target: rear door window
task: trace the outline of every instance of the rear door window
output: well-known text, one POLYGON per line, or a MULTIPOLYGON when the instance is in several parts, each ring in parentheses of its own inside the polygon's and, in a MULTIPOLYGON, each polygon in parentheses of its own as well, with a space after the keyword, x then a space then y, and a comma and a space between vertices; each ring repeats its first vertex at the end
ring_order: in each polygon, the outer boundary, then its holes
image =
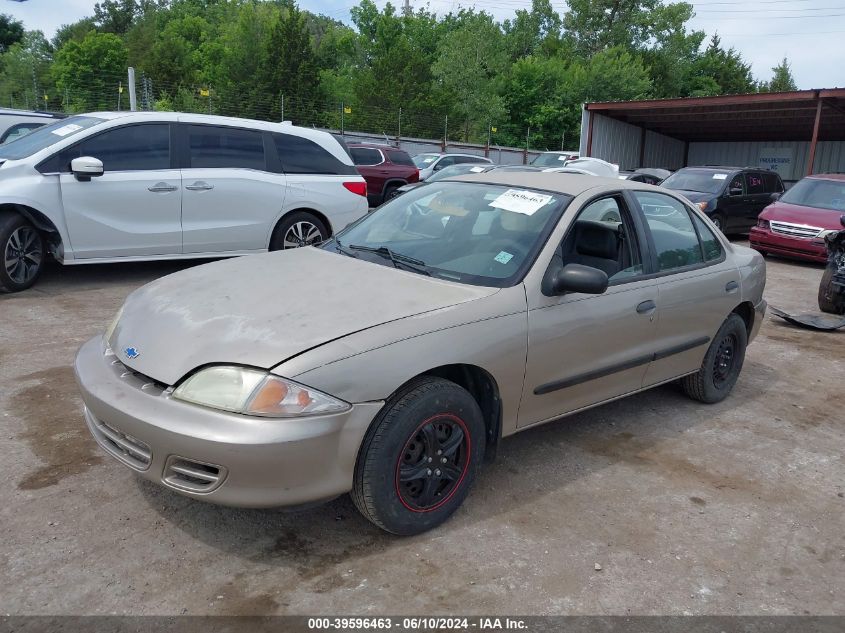
POLYGON ((688 210, 681 202, 663 194, 639 191, 632 192, 641 207, 653 242, 659 272, 668 272, 703 263, 704 257, 699 239, 688 210))
POLYGON ((405 152, 400 150, 387 150, 387 154, 391 162, 395 164, 409 166, 415 166, 412 160, 409 155, 405 152))
POLYGON ((763 176, 761 173, 751 172, 745 174, 746 195, 753 195, 765 193, 765 189, 763 180, 763 176))
POLYGON ((358 173, 353 165, 345 164, 317 143, 309 139, 291 134, 274 133, 272 137, 282 169, 285 173, 292 174, 352 175, 358 173))
POLYGON ((189 145, 189 168, 231 168, 267 170, 262 135, 259 131, 227 127, 196 125, 188 125, 189 145))
POLYGON ((693 214, 694 222, 699 235, 705 259, 708 262, 718 260, 722 257, 723 251, 721 243, 707 225, 697 215, 693 214))
POLYGON ((766 173, 763 173, 763 180, 766 193, 779 193, 783 191, 783 187, 781 179, 777 174, 770 172, 766 173))
POLYGON ((376 149, 366 148, 352 147, 349 151, 355 165, 368 166, 374 166, 384 162, 380 151, 376 149))

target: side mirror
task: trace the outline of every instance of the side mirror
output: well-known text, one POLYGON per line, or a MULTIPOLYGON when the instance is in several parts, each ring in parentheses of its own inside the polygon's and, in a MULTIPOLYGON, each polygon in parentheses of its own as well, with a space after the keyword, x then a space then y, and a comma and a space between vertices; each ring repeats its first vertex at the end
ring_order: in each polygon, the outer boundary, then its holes
POLYGON ((98 177, 103 175, 104 171, 103 163, 99 159, 92 157, 86 156, 73 159, 71 162, 71 171, 79 181, 89 181, 93 177, 98 177))
POLYGON ((782 193, 778 192, 775 192, 771 193, 770 198, 771 202, 776 202, 781 197, 782 193))
POLYGON ((568 264, 555 275, 552 288, 555 294, 559 295, 569 292, 575 292, 589 294, 601 294, 606 291, 609 283, 608 275, 603 270, 578 264, 568 264))
POLYGON ((740 187, 731 187, 729 190, 729 195, 732 196, 739 196, 743 195, 743 189, 740 187))

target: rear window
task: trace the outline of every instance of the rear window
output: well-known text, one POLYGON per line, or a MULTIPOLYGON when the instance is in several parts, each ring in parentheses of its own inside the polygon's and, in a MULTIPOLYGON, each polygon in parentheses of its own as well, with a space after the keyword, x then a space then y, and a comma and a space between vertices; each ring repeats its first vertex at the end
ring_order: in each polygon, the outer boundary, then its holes
POLYGON ((388 157, 392 163, 400 165, 411 166, 415 166, 409 155, 405 152, 400 150, 389 150, 385 153, 387 153, 388 157))
POLYGON ((783 187, 782 182, 778 174, 770 172, 763 174, 763 178, 765 190, 768 193, 783 192, 783 187))
POLYGON ((355 165, 368 166, 378 165, 383 162, 381 153, 377 149, 368 148, 352 147, 349 151, 355 165))
POLYGON ((763 175, 759 173, 745 173, 746 189, 746 194, 751 195, 765 193, 765 189, 763 179, 763 175))
POLYGON ((355 167, 344 163, 317 143, 309 139, 291 134, 273 133, 273 139, 282 169, 285 173, 294 174, 352 175, 357 173, 355 167))

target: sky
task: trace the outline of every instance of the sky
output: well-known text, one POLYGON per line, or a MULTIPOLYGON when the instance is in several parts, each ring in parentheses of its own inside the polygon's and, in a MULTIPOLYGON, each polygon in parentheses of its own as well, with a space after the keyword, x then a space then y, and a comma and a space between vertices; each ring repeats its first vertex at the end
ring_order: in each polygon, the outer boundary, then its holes
MULTIPOLYGON (((718 31, 724 47, 734 46, 752 66, 754 77, 759 80, 770 80, 772 68, 787 56, 799 89, 845 87, 845 2, 841 0, 692 0, 696 13, 689 27, 711 33, 718 31)), ((0 0, 0 11, 9 14, 22 21, 28 30, 41 29, 49 39, 59 26, 92 14, 96 0, 27 0, 23 2, 0 0)), ((530 8, 531 0, 425 0, 431 10, 440 13, 447 13, 462 6, 486 10, 500 20, 511 17, 517 8, 530 8)), ((299 0, 299 7, 349 23, 349 8, 356 4, 356 0, 299 0)), ((552 0, 553 6, 563 13, 566 6, 564 0, 552 0)), ((423 2, 412 0, 411 5, 418 8, 423 2)), ((378 6, 383 7, 387 0, 375 0, 378 6)), ((394 0, 394 4, 401 4, 403 0, 394 0)))

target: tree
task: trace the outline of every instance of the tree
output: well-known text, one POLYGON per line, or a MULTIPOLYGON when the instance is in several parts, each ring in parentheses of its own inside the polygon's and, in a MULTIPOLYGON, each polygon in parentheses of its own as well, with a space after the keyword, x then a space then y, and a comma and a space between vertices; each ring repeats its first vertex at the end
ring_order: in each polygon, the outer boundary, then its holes
POLYGON ((101 30, 109 33, 124 34, 128 31, 140 9, 137 0, 103 0, 94 5, 94 19, 101 30))
POLYGON ((552 56, 560 47, 560 41, 562 25, 562 20, 560 16, 553 8, 548 0, 532 0, 532 7, 530 11, 518 9, 514 21, 507 20, 502 24, 510 56, 513 61, 532 55, 552 56))
POLYGON ((122 39, 113 33, 99 33, 91 31, 79 42, 71 40, 56 52, 52 70, 58 91, 68 94, 69 108, 76 111, 105 110, 115 109, 118 97, 118 84, 123 81, 127 65, 127 49, 122 39))
POLYGON ((50 107, 50 97, 56 97, 50 77, 50 66, 52 59, 52 49, 41 31, 26 31, 21 40, 13 45, 2 55, 3 69, 0 79, 0 93, 3 97, 2 105, 37 109, 50 107), (46 93, 48 100, 43 100, 46 93))
POLYGON ((71 40, 81 41, 91 31, 96 30, 96 24, 94 18, 90 17, 85 17, 73 23, 60 26, 51 41, 54 50, 60 49, 65 43, 71 40))
POLYGON ((773 73, 773 77, 770 82, 761 84, 761 91, 768 92, 780 92, 793 91, 797 90, 797 86, 791 72, 791 68, 786 56, 780 63, 772 68, 773 73))
POLYGON ((472 16, 464 26, 449 33, 444 37, 439 48, 439 56, 432 69, 435 78, 440 84, 451 104, 450 113, 464 129, 463 140, 470 140, 472 131, 486 138, 486 125, 503 117, 505 112, 502 98, 497 93, 494 80, 506 70, 508 60, 502 31, 489 14, 479 13, 472 16))
POLYGON ((6 14, 0 14, 0 53, 7 51, 12 45, 22 40, 24 35, 23 23, 6 14))
POLYGON ((701 96, 713 94, 740 94, 754 92, 756 88, 756 84, 752 75, 750 65, 745 63, 739 53, 733 48, 726 50, 721 47, 719 35, 714 33, 706 50, 693 65, 690 82, 693 87, 692 95, 701 96))

